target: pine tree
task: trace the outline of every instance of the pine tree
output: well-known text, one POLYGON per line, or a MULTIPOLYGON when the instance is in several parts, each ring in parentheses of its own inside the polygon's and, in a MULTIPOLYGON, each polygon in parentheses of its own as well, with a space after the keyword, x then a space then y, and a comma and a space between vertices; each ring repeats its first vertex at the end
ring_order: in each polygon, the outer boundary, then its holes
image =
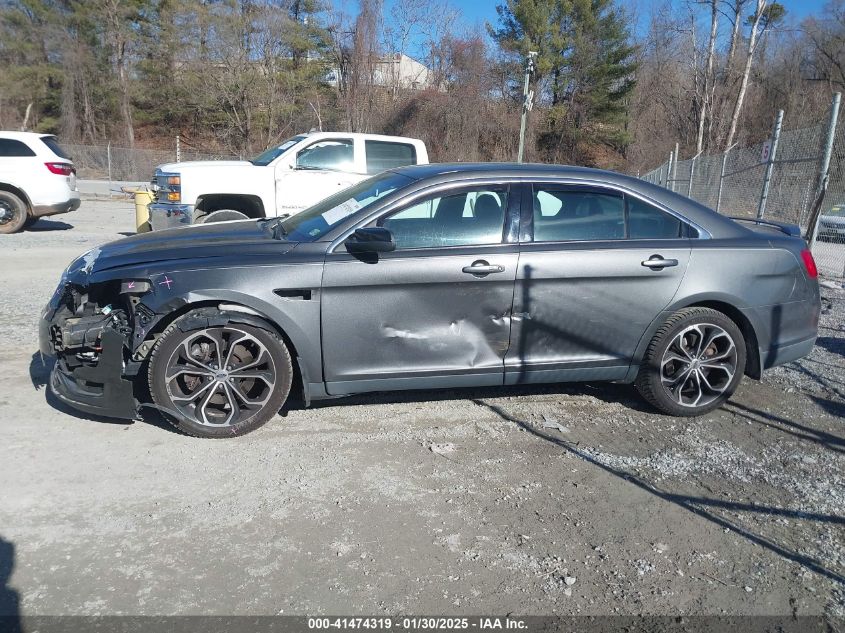
POLYGON ((540 106, 546 106, 541 115, 538 143, 546 160, 590 160, 580 149, 585 144, 605 143, 617 150, 623 150, 628 140, 626 130, 627 98, 634 86, 635 51, 624 15, 613 0, 510 0, 497 7, 500 23, 499 28, 489 30, 504 53, 512 59, 519 59, 532 49, 538 52, 534 85, 540 106))

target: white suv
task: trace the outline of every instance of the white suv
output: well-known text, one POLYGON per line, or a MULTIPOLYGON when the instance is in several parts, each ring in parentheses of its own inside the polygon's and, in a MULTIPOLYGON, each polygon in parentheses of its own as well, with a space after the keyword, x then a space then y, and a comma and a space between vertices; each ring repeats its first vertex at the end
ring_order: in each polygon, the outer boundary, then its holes
POLYGON ((40 217, 73 211, 79 207, 80 200, 76 182, 76 171, 70 159, 59 145, 55 136, 37 133, 0 131, 0 234, 15 233, 32 224, 40 217))

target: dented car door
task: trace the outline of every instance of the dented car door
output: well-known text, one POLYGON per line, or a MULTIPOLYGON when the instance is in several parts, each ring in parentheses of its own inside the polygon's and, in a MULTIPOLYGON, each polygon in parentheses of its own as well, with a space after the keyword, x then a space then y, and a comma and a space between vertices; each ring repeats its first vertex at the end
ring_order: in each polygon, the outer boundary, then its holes
POLYGON ((510 317, 518 256, 517 236, 505 235, 506 218, 518 217, 518 199, 511 209, 508 185, 485 185, 417 196, 414 200, 396 206, 368 224, 390 230, 397 249, 369 259, 350 254, 342 243, 327 254, 322 287, 323 364, 327 391, 332 395, 385 389, 422 388, 504 384, 504 359, 510 342, 510 317))

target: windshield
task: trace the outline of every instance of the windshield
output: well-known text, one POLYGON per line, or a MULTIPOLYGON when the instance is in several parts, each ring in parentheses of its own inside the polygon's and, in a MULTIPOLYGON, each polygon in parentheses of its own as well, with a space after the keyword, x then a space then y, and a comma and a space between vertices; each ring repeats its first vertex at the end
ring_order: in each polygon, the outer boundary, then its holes
POLYGON ((379 175, 352 186, 283 221, 280 226, 289 241, 316 242, 330 230, 358 211, 413 182, 412 178, 391 172, 384 172, 379 175))
POLYGON ((268 149, 255 158, 251 160, 252 164, 258 166, 267 166, 278 157, 295 145, 306 138, 306 136, 298 135, 287 140, 279 146, 268 149))

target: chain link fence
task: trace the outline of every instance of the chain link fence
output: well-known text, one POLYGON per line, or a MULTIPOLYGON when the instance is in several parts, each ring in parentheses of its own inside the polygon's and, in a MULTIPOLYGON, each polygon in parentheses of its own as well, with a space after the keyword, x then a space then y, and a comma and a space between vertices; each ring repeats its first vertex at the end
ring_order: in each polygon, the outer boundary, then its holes
POLYGON ((77 170, 77 174, 80 179, 90 179, 116 181, 150 181, 157 165, 165 163, 206 160, 233 159, 225 154, 204 153, 183 149, 171 151, 121 148, 109 146, 100 146, 69 144, 63 143, 62 146, 71 157, 77 170))
POLYGON ((828 121, 806 128, 782 131, 783 112, 778 114, 770 141, 744 147, 733 147, 721 154, 698 156, 684 160, 676 160, 677 148, 666 162, 646 174, 641 178, 688 196, 724 214, 731 216, 769 219, 799 225, 809 241, 820 272, 823 276, 840 278, 845 277, 845 137, 845 130, 836 127, 839 103, 838 95, 832 104, 828 121), (815 204, 822 205, 816 235, 806 235, 815 204))

